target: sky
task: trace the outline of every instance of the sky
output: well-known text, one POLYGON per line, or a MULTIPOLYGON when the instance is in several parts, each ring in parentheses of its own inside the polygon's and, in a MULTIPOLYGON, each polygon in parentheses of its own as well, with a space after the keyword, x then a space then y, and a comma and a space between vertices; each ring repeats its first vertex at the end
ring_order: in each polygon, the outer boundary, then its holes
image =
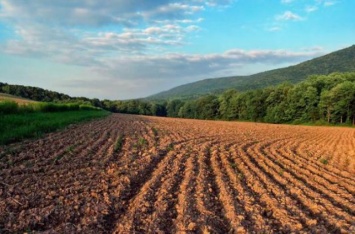
POLYGON ((355 44, 355 0, 174 0, 0 0, 0 82, 15 84, 35 86, 75 96, 113 100, 145 97, 180 85, 208 78, 255 74, 262 71, 293 65, 355 44))

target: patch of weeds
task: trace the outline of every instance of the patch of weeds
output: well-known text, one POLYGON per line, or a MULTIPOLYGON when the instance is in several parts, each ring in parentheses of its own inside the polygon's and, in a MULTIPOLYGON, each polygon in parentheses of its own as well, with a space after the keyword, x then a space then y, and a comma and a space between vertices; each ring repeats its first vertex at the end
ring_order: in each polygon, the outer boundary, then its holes
POLYGON ((158 135, 158 130, 156 128, 152 128, 152 131, 154 135, 154 137, 157 137, 158 135))
POLYGON ((138 143, 138 145, 143 146, 147 145, 148 143, 148 141, 144 138, 139 138, 138 143))
POLYGON ((239 180, 243 180, 245 177, 243 173, 241 172, 240 171, 237 175, 237 176, 239 180))
POLYGON ((121 151, 122 147, 123 147, 124 141, 125 140, 124 135, 120 135, 116 141, 114 148, 114 152, 118 152, 121 151))
POLYGON ((235 170, 237 170, 237 166, 234 162, 230 162, 230 166, 235 170))
POLYGON ((329 163, 328 159, 324 158, 320 159, 320 162, 325 165, 327 165, 329 163))
POLYGON ((154 137, 155 143, 154 141, 154 146, 157 147, 159 139, 158 130, 156 128, 152 128, 152 130, 154 137))
POLYGON ((280 176, 282 176, 284 172, 283 168, 282 170, 281 168, 278 173, 279 173, 280 176))
POLYGON ((174 149, 174 145, 175 144, 171 143, 166 147, 166 149, 168 152, 173 150, 174 149))
POLYGON ((73 153, 75 147, 76 146, 72 145, 70 146, 66 149, 67 154, 68 153, 73 153))
POLYGON ((70 145, 72 146, 69 146, 66 148, 64 153, 60 155, 59 155, 56 157, 55 158, 53 163, 56 164, 58 164, 59 161, 66 156, 66 154, 74 155, 73 154, 74 150, 76 146, 74 145, 70 145))
POLYGON ((136 143, 136 144, 133 145, 133 147, 139 150, 140 150, 147 146, 148 145, 148 141, 145 139, 146 138, 140 137, 136 143))
POLYGON ((62 154, 60 155, 56 157, 55 156, 54 163, 55 164, 57 164, 59 160, 61 160, 64 156, 64 154, 62 154))
POLYGON ((148 141, 144 138, 142 138, 142 137, 138 139, 137 146, 140 148, 142 148, 148 145, 148 141))

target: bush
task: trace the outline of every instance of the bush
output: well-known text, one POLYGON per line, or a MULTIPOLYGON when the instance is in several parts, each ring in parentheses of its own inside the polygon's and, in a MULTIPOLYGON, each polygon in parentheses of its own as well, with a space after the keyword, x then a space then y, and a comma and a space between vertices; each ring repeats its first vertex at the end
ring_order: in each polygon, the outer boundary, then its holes
POLYGON ((0 104, 0 113, 3 114, 10 114, 17 113, 19 108, 18 104, 16 102, 10 101, 1 101, 0 104))

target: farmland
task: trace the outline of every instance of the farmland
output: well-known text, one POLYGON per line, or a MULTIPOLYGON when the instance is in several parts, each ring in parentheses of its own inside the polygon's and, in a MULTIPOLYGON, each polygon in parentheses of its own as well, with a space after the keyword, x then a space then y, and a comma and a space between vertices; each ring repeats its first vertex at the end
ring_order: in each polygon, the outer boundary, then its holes
POLYGON ((18 103, 19 105, 23 105, 33 103, 38 103, 35 101, 31 100, 15 96, 9 94, 1 93, 0 91, 0 101, 12 101, 18 103))
POLYGON ((312 127, 233 122, 190 120, 113 114, 103 119, 71 126, 63 131, 49 134, 40 139, 0 147, 0 233, 26 232, 93 233, 244 233, 281 232, 350 233, 355 231, 355 128, 312 127))

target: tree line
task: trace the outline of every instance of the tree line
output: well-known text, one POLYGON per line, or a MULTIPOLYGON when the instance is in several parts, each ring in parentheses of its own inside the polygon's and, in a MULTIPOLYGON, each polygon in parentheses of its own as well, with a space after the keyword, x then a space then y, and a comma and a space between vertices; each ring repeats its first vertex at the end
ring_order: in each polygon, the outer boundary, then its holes
POLYGON ((182 100, 176 99, 157 103, 140 100, 118 101, 111 101, 105 100, 102 104, 104 108, 114 112, 145 115, 150 115, 174 117, 199 119, 222 120, 234 120, 253 121, 275 123, 299 123, 339 124, 346 123, 355 125, 355 72, 350 73, 333 73, 329 75, 313 75, 304 81, 295 85, 288 83, 284 83, 277 86, 243 92, 239 92, 233 89, 225 91, 220 95, 209 95, 191 100, 182 100))
POLYGON ((103 100, 83 98, 73 98, 66 95, 37 88, 22 86, 14 86, 0 83, 0 92, 3 92, 39 101, 70 102, 78 101, 108 110, 112 112, 145 115, 217 120, 234 120, 253 121, 275 123, 302 123, 339 124, 346 123, 355 125, 355 72, 350 73, 333 73, 329 75, 313 75, 301 83, 296 84, 284 83, 277 86, 243 92, 231 89, 224 92, 220 95, 208 95, 190 100, 184 100, 176 99, 167 101, 157 102, 147 101, 143 99, 120 101, 103 100))

